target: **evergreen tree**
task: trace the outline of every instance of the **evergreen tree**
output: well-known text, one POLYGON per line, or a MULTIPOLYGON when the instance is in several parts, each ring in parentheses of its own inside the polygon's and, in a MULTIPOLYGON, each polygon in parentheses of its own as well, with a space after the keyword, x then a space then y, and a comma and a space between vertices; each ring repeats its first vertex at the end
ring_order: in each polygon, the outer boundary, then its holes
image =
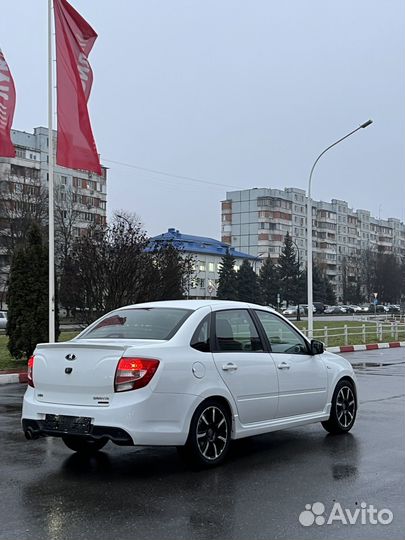
POLYGON ((219 271, 219 280, 217 292, 217 298, 227 300, 238 300, 237 283, 237 279, 236 272, 234 268, 236 263, 235 259, 228 249, 226 254, 222 258, 221 264, 221 268, 219 271))
POLYGON ((306 304, 308 296, 307 291, 307 274, 306 270, 305 270, 300 273, 298 281, 298 293, 297 304, 306 304))
MULTIPOLYGON (((321 302, 328 305, 332 305, 336 304, 336 298, 333 286, 331 282, 328 278, 324 270, 318 265, 314 264, 313 267, 313 302, 321 302)), ((302 274, 302 280, 305 285, 305 302, 301 300, 302 303, 306 303, 307 299, 307 269, 302 274)))
POLYGON ((76 309, 82 309, 85 307, 83 303, 84 299, 81 290, 79 279, 78 271, 75 264, 75 261, 68 255, 64 260, 61 274, 59 282, 59 297, 61 306, 66 309, 68 317, 74 315, 76 309))
POLYGON ((387 302, 394 303, 400 300, 401 280, 401 273, 400 262, 393 253, 384 253, 381 249, 376 258, 376 270, 374 284, 374 290, 379 294, 377 298, 379 302, 387 302))
POLYGON ((237 286, 238 300, 245 302, 258 303, 260 302, 259 293, 259 288, 257 276, 253 269, 247 260, 245 259, 239 269, 237 276, 237 286))
POLYGON ((280 284, 278 271, 276 266, 270 257, 267 257, 260 269, 259 276, 259 283, 261 300, 264 305, 268 305, 277 306, 277 294, 280 293, 280 284))
POLYGON ((168 242, 155 249, 152 253, 152 267, 148 273, 148 277, 145 284, 149 283, 149 300, 169 300, 180 299, 187 295, 193 271, 193 261, 191 256, 184 257, 179 249, 174 246, 172 242, 168 242))
POLYGON ((284 245, 278 261, 278 271, 280 279, 281 298, 286 301, 288 305, 297 303, 299 299, 300 291, 301 274, 298 262, 296 259, 296 254, 291 237, 287 231, 284 242, 284 245))
POLYGON ((313 301, 325 303, 327 282, 328 280, 326 274, 322 272, 318 265, 314 264, 313 267, 313 301))
POLYGON ((325 276, 325 297, 323 301, 325 304, 330 305, 335 305, 336 303, 336 295, 332 284, 330 280, 325 276))
MULTIPOLYGON (((10 272, 8 298, 8 313, 7 334, 9 338, 8 348, 12 356, 17 358, 30 357, 38 342, 48 342, 48 249, 43 243, 41 231, 38 225, 34 223, 28 232, 27 245, 16 250, 12 260, 10 272)), ((55 336, 59 336, 59 326, 57 302, 55 302, 56 307, 55 322, 55 336)))

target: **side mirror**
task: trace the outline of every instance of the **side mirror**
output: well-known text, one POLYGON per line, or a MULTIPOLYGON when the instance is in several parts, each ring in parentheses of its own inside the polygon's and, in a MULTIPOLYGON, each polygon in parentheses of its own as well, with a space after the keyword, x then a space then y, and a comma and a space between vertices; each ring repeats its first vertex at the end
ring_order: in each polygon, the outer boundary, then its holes
POLYGON ((310 345, 310 351, 311 355, 313 355, 322 354, 324 351, 324 344, 320 341, 312 339, 310 345))

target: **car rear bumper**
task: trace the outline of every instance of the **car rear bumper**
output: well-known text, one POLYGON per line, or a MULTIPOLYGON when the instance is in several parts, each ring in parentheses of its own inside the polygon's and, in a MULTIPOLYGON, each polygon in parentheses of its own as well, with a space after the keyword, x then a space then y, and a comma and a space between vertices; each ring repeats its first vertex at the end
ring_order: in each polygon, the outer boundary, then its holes
POLYGON ((175 446, 185 444, 187 437, 192 413, 200 402, 198 396, 187 394, 176 394, 151 392, 145 388, 140 390, 135 393, 125 392, 115 395, 110 406, 91 406, 41 402, 36 399, 34 389, 28 387, 23 399, 22 421, 23 430, 26 431, 25 425, 32 428, 37 436, 62 436, 68 433, 45 430, 44 426, 46 415, 55 415, 91 418, 91 432, 80 436, 97 438, 106 437, 119 444, 150 445, 175 446))
MULTIPOLYGON (((73 435, 89 439, 97 440, 107 438, 116 444, 123 446, 130 446, 134 444, 132 437, 123 429, 109 426, 92 425, 89 433, 80 435, 75 434, 73 435)), ((59 431, 46 429, 45 421, 29 419, 22 419, 22 427, 25 435, 28 440, 32 440, 41 437, 51 436, 56 437, 60 437, 73 434, 67 431, 59 431)))

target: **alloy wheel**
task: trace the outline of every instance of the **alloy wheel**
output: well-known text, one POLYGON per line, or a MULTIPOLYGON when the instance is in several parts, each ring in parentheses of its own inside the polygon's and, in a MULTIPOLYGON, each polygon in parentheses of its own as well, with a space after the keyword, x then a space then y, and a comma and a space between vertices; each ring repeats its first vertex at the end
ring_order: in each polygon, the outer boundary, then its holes
POLYGON ((226 417, 221 409, 214 405, 211 405, 202 411, 197 422, 197 430, 196 435, 198 448, 204 458, 208 460, 215 460, 219 458, 226 447, 228 439, 228 425, 226 417))
POLYGON ((344 428, 348 428, 353 421, 354 421, 355 415, 356 404, 354 394, 352 390, 349 386, 343 386, 339 391, 336 400, 336 413, 337 419, 340 425, 344 428))

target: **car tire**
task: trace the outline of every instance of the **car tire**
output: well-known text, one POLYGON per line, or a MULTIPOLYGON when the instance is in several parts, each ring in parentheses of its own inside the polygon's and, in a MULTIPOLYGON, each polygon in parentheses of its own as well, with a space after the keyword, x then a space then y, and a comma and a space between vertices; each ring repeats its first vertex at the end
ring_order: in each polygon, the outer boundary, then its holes
POLYGON ((332 399, 330 418, 321 423, 325 430, 332 434, 348 433, 353 426, 356 418, 357 408, 357 399, 354 384, 347 380, 340 380, 336 386, 332 399))
POLYGON ((199 467, 213 467, 218 465, 223 462, 228 452, 231 439, 232 422, 229 410, 221 401, 213 399, 208 399, 199 405, 194 413, 190 424, 190 428, 186 444, 177 448, 180 455, 185 461, 192 465, 199 467))
POLYGON ((70 435, 72 436, 63 436, 62 439, 66 446, 71 450, 76 452, 89 454, 101 450, 107 443, 109 439, 88 439, 78 436, 70 435))

